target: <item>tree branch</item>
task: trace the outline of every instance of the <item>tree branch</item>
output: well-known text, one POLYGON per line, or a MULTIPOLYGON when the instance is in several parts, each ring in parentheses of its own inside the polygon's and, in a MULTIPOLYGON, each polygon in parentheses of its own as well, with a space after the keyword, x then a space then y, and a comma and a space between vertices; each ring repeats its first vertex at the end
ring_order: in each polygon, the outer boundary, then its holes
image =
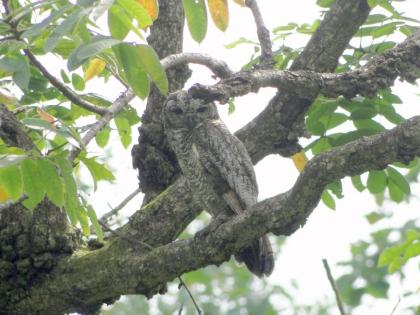
MULTIPOLYGON (((306 222, 308 217, 316 206, 325 187, 328 183, 346 176, 353 176, 371 169, 381 169, 396 161, 407 163, 420 154, 420 116, 416 116, 389 131, 352 142, 317 156, 309 162, 291 190, 260 202, 247 211, 218 226, 210 233, 199 233, 190 239, 175 241, 146 252, 142 247, 137 248, 118 237, 102 248, 93 252, 75 255, 61 262, 45 281, 31 288, 30 297, 17 304, 17 309, 23 313, 49 310, 53 313, 74 312, 84 307, 80 303, 81 297, 87 305, 120 294, 144 294, 149 296, 155 293, 154 288, 173 279, 182 274, 212 264, 221 264, 253 240, 271 231, 276 234, 290 235, 306 222), (105 268, 95 268, 98 263, 105 264, 105 268)), ((119 232, 129 238, 136 237, 153 246, 163 244, 184 228, 186 223, 197 214, 194 204, 184 198, 188 192, 181 179, 135 215, 119 232)))
POLYGON ((55 87, 66 97, 73 103, 89 111, 103 116, 107 114, 109 110, 107 108, 94 105, 84 100, 78 95, 59 80, 51 74, 48 71, 36 57, 32 53, 29 49, 24 49, 25 55, 29 58, 32 63, 48 80, 51 84, 55 87))
POLYGON ((24 150, 29 151, 35 147, 33 142, 24 130, 24 126, 16 119, 15 115, 8 110, 6 106, 0 103, 0 138, 9 146, 19 147, 24 150))
POLYGON ((129 194, 120 204, 113 208, 108 212, 103 215, 99 220, 99 222, 105 224, 112 216, 117 215, 119 211, 125 207, 132 199, 140 193, 140 189, 138 188, 136 188, 136 190, 129 194))
POLYGON ((270 68, 275 64, 273 57, 272 47, 272 43, 270 38, 270 34, 268 30, 265 26, 264 21, 258 6, 257 1, 253 0, 246 0, 245 3, 246 6, 249 7, 253 15, 257 29, 257 33, 261 49, 261 68, 270 68))
POLYGON ((311 71, 299 71, 255 70, 239 72, 224 80, 212 86, 195 85, 189 90, 193 96, 210 100, 218 100, 223 103, 227 102, 231 97, 245 95, 251 92, 256 92, 263 87, 274 87, 282 91, 290 91, 304 98, 308 98, 319 93, 329 97, 337 97, 341 95, 350 98, 359 95, 370 97, 374 96, 378 90, 391 86, 398 76, 402 79, 413 83, 420 75, 420 30, 397 46, 386 51, 382 54, 374 57, 364 66, 355 70, 337 74, 326 73, 322 74, 311 71))
MULTIPOLYGON (((317 95, 315 94, 309 97, 302 97, 295 93, 281 90, 270 101, 266 108, 252 121, 242 128, 235 134, 245 145, 254 163, 256 163, 267 155, 273 153, 294 154, 288 148, 296 147, 299 137, 305 133, 304 124, 304 114, 317 95)), ((331 71, 336 67, 338 60, 350 40, 369 15, 370 9, 365 0, 337 0, 333 4, 302 53, 292 65, 291 70, 310 70, 318 72, 326 72, 331 71)))
MULTIPOLYGON (((104 127, 124 108, 135 96, 132 90, 128 89, 117 98, 107 110, 107 113, 102 116, 99 120, 92 125, 82 139, 82 143, 86 146, 96 135, 100 130, 104 127)), ((68 160, 73 161, 80 152, 80 148, 74 148, 69 154, 68 160)))
POLYGON ((203 65, 209 68, 214 74, 220 78, 226 78, 232 75, 233 72, 225 62, 221 60, 218 60, 208 55, 199 53, 182 53, 170 55, 161 60, 161 63, 164 68, 167 69, 174 67, 178 65, 189 63, 193 63, 203 65))
POLYGON ((345 315, 345 313, 342 301, 341 300, 339 292, 335 281, 333 277, 327 260, 326 259, 322 259, 323 265, 327 275, 327 277, 329 281, 335 295, 337 304, 338 307, 341 315, 345 315))

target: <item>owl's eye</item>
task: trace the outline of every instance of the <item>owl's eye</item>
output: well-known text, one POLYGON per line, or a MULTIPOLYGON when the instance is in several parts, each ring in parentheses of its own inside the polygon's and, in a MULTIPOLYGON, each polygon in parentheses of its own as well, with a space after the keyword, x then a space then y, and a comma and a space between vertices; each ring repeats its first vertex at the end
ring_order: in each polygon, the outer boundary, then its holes
POLYGON ((172 109, 171 107, 171 111, 176 114, 178 115, 183 114, 183 110, 181 108, 177 107, 173 107, 172 109))
POLYGON ((207 112, 207 107, 200 107, 196 109, 196 112, 201 113, 205 112, 206 110, 207 112))

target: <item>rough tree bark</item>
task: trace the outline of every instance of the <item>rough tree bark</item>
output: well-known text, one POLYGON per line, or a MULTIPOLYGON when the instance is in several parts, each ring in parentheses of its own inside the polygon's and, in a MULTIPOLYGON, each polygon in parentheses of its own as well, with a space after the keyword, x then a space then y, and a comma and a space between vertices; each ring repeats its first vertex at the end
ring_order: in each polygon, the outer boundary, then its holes
MULTIPOLYGON (((169 281, 184 273, 213 264, 219 265, 252 240, 269 232, 279 235, 290 235, 304 223, 319 201, 322 192, 327 184, 337 179, 362 173, 371 169, 380 169, 396 161, 406 163, 420 155, 420 117, 411 118, 394 129, 352 142, 319 155, 312 159, 289 191, 262 201, 246 212, 214 228, 212 233, 201 233, 188 240, 174 240, 203 209, 192 198, 164 137, 160 117, 161 106, 165 98, 152 88, 140 130, 139 145, 133 149, 133 165, 139 169, 140 186, 146 195, 144 206, 100 248, 90 248, 82 242, 79 234, 68 225, 64 213, 45 199, 32 213, 18 203, 0 209, 0 314, 61 314, 70 312, 93 313, 105 302, 111 302, 123 294, 142 294, 148 296, 155 294, 169 281)), ((337 0, 325 16, 320 26, 289 71, 275 71, 263 68, 233 74, 220 65, 215 68, 222 80, 214 86, 195 86, 190 92, 204 98, 224 100, 230 96, 255 92, 262 86, 279 86, 279 91, 261 114, 236 133, 245 144, 255 164, 270 153, 289 156, 299 149, 298 140, 304 133, 303 118, 311 103, 318 94, 351 97, 357 94, 370 95, 379 89, 392 85, 397 76, 413 82, 420 75, 420 32, 414 35, 398 46, 369 62, 364 69, 338 75, 331 74, 349 41, 368 16, 370 10, 365 0, 337 0)), ((184 21, 181 2, 177 0, 160 0, 160 16, 153 26, 149 42, 162 58, 182 51, 182 32, 184 21)), ((27 149, 32 147, 23 127, 5 107, 0 107, 0 136, 5 143, 27 149)), ((182 88, 190 73, 185 64, 167 71, 172 91, 182 88)), ((170 57, 179 63, 188 62, 188 58, 170 57)))

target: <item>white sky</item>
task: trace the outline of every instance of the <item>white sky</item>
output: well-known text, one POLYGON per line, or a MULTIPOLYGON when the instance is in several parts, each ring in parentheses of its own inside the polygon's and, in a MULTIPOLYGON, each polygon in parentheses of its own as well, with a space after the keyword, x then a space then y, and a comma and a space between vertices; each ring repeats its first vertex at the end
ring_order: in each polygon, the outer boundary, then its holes
MULTIPOLYGON (((367 237, 371 228, 363 216, 377 208, 371 195, 365 192, 361 194, 354 190, 348 180, 344 180, 344 199, 337 201, 337 211, 332 211, 321 205, 313 213, 305 226, 289 238, 280 255, 277 255, 276 268, 269 281, 283 285, 289 284, 291 279, 297 279, 301 290, 295 298, 297 302, 309 303, 325 299, 326 295, 333 297, 332 292, 321 263, 321 258, 327 258, 336 278, 341 273, 334 263, 350 258, 350 243, 367 237)), ((254 47, 245 44, 228 51, 222 46, 241 37, 257 40, 252 17, 248 9, 231 4, 230 25, 225 33, 218 31, 210 21, 207 35, 203 43, 199 44, 192 41, 190 35, 185 31, 185 51, 205 53, 226 61, 232 69, 237 70, 248 61, 254 47)), ((115 134, 109 149, 113 156, 109 163, 116 171, 116 182, 112 185, 100 182, 97 192, 91 196, 92 203, 99 214, 108 210, 107 202, 115 206, 137 187, 137 173, 131 167, 131 147, 125 151, 115 134)), ((315 1, 301 0, 289 1, 266 0, 258 2, 268 29, 291 22, 302 23, 310 23, 319 16, 319 8, 314 5, 315 1)), ((256 167, 261 199, 286 191, 292 186, 298 174, 291 160, 275 156, 269 156, 259 163, 256 167)), ((274 93, 274 89, 264 89, 257 94, 235 99, 236 111, 231 115, 227 115, 227 106, 219 107, 222 118, 233 132, 237 130, 258 114, 266 106, 267 102, 274 93)), ((406 117, 419 114, 419 98, 414 94, 419 92, 419 88, 397 83, 395 90, 404 101, 403 110, 406 117)), ((390 292, 390 300, 364 300, 365 304, 374 304, 370 314, 390 314, 398 299, 405 292, 396 280, 396 285, 390 292)), ((386 204, 385 208, 393 213, 393 221, 384 223, 390 226, 404 222, 406 218, 419 216, 413 212, 419 209, 420 203, 417 198, 409 205, 386 204)), ((197 82, 210 84, 216 82, 211 78, 211 74, 205 67, 193 66, 194 73, 188 84, 190 85, 197 82)), ((104 89, 102 80, 94 79, 86 84, 88 89, 106 95, 111 99, 116 98, 118 87, 104 89)), ((418 271, 415 263, 411 262, 408 267, 413 277, 404 285, 404 289, 414 289, 420 282, 418 271)), ((401 12, 419 12, 415 0, 398 3, 401 12)), ((298 37, 286 42, 289 46, 303 46, 309 37, 298 37)), ((126 208, 126 214, 139 209, 140 197, 134 199, 126 208)), ((403 299, 394 314, 409 314, 403 312, 407 299, 403 299)), ((362 307, 352 314, 357 315, 366 315, 366 309, 362 307)), ((133 145, 137 142, 138 131, 133 128, 133 145)), ((139 113, 144 109, 145 103, 137 102, 139 113)), ((419 191, 419 185, 412 186, 413 193, 417 195, 419 191)), ((90 148, 92 153, 103 154, 100 149, 90 148)), ((59 69, 52 71, 58 73, 59 69)))

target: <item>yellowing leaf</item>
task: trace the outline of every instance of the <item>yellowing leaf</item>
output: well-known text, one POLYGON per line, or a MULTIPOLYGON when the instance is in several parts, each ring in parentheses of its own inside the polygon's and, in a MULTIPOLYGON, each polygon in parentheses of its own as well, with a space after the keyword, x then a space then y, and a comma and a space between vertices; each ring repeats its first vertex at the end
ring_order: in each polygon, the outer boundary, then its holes
POLYGON ((303 151, 300 151, 292 156, 291 158, 299 172, 302 172, 304 168, 308 161, 308 159, 303 151))
POLYGON ((45 111, 41 108, 37 108, 37 113, 40 118, 45 121, 49 123, 50 123, 51 127, 54 128, 55 128, 55 126, 56 118, 51 115, 45 111))
POLYGON ((159 9, 158 1, 156 0, 138 0, 138 1, 146 10, 150 17, 153 21, 158 17, 159 9))
POLYGON ((3 187, 0 186, 0 203, 4 202, 10 199, 11 199, 9 194, 5 191, 3 187))
POLYGON ((234 2, 241 6, 245 6, 245 0, 233 0, 234 2))
POLYGON ((216 27, 223 31, 227 29, 229 22, 229 12, 228 7, 227 0, 208 0, 208 7, 212 18, 214 23, 215 23, 216 27))
POLYGON ((100 74, 104 69, 106 65, 105 61, 104 61, 101 59, 97 58, 93 58, 89 63, 88 67, 85 72, 84 75, 84 80, 87 81, 100 74))

